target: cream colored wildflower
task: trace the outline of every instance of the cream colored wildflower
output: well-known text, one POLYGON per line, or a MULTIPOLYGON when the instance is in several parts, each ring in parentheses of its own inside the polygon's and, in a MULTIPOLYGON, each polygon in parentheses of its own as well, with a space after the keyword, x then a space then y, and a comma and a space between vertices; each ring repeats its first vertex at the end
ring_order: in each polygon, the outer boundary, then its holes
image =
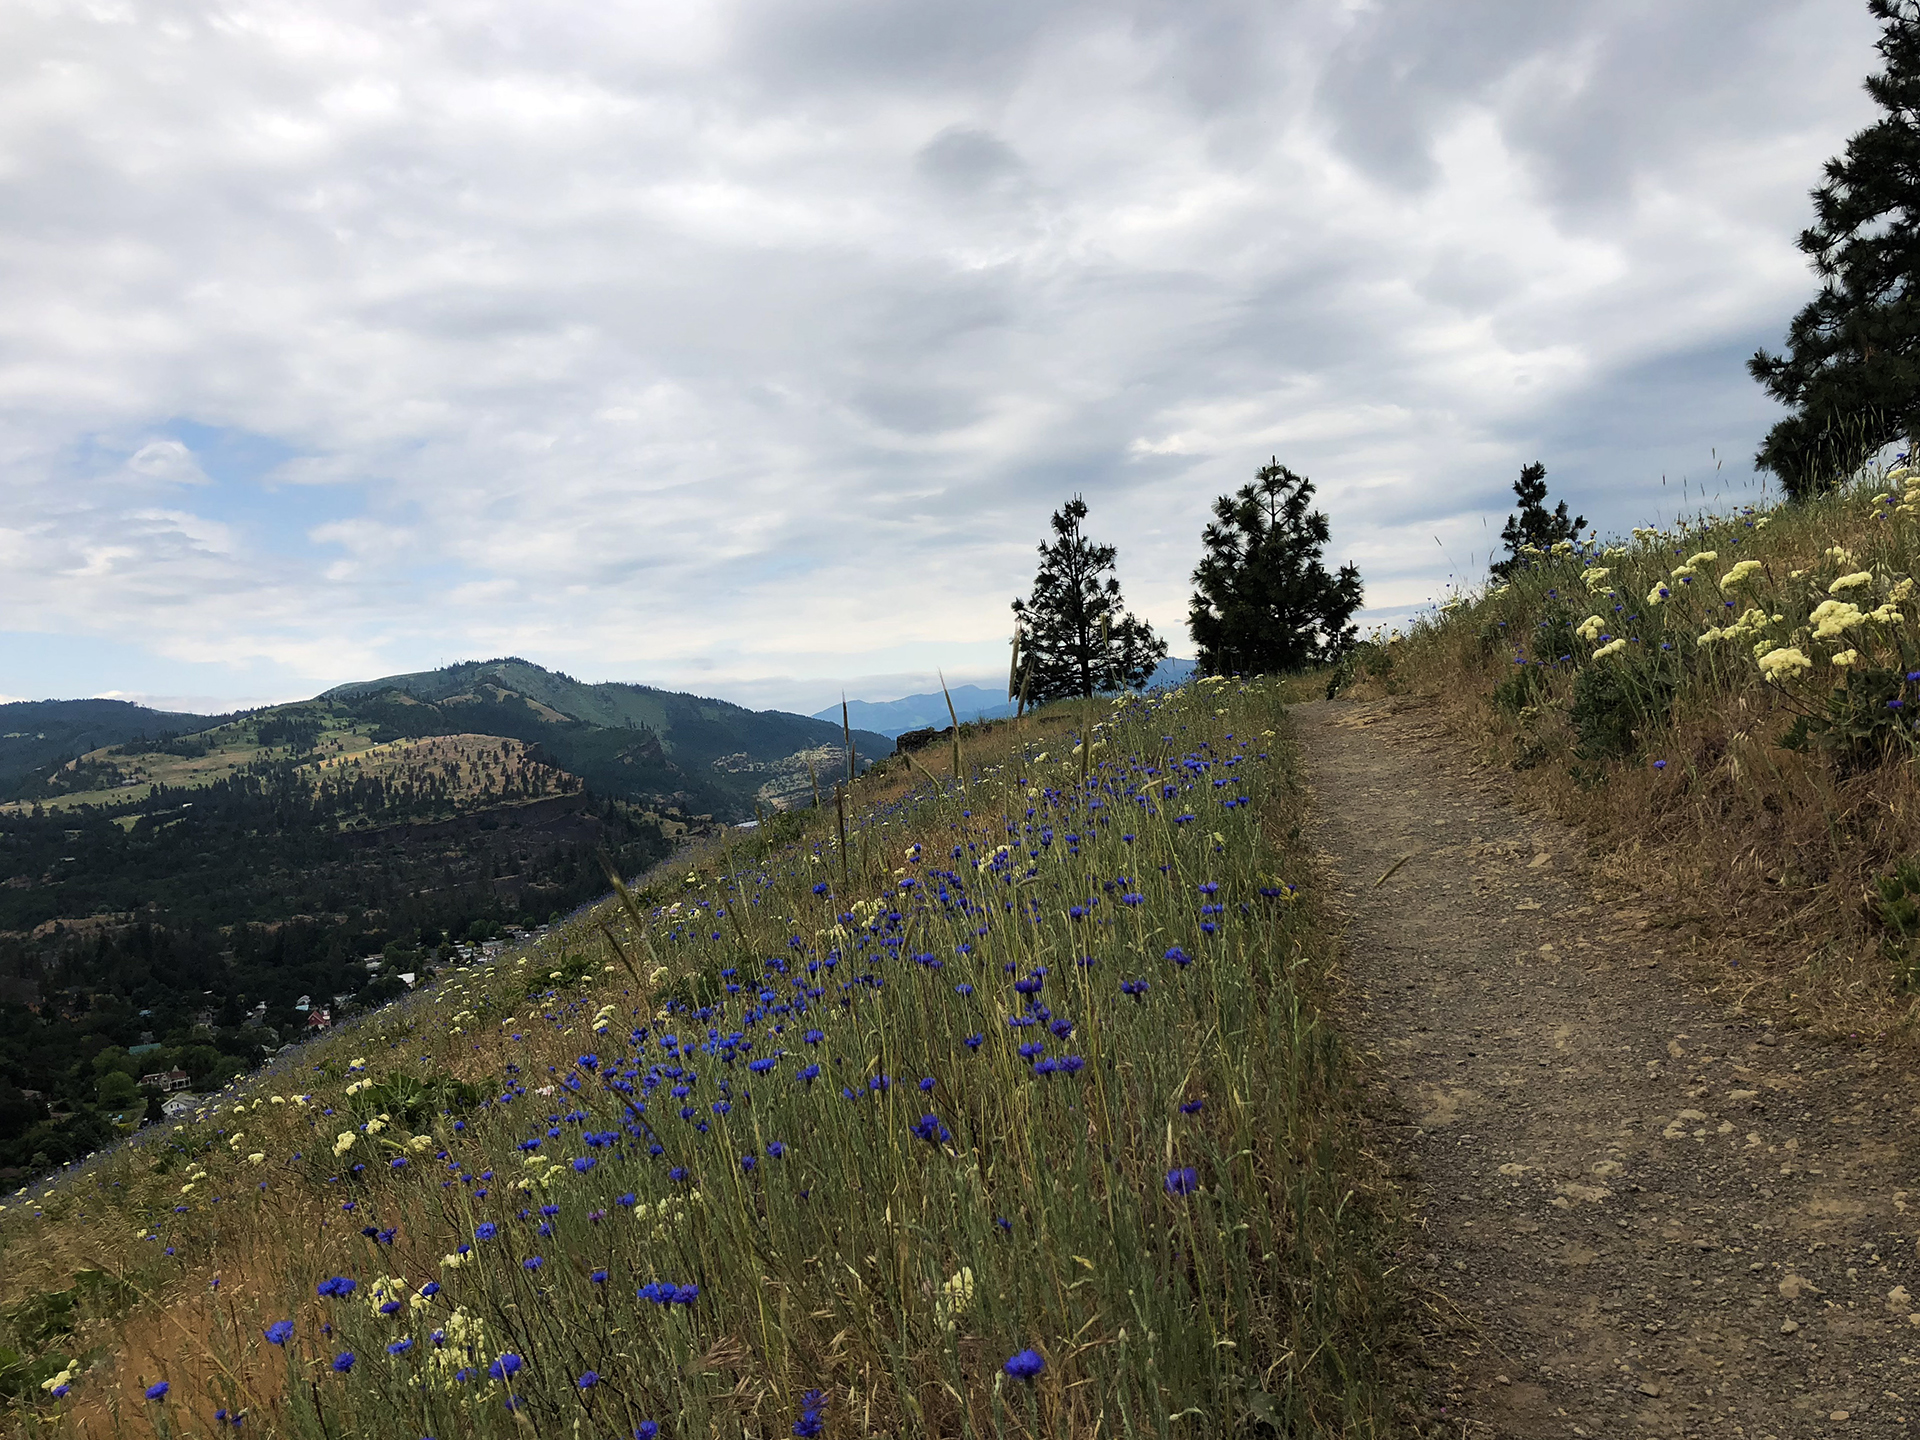
POLYGON ((1777 647, 1758 657, 1758 663, 1765 679, 1771 682, 1778 683, 1793 679, 1812 670, 1812 661, 1797 647, 1777 647))
POLYGON ((1593 652, 1592 658, 1596 660, 1606 658, 1622 652, 1628 647, 1625 638, 1617 638, 1609 643, 1600 647, 1593 652))
POLYGON ((1606 567, 1594 567, 1585 571, 1582 577, 1590 592, 1597 592, 1604 584, 1612 572, 1606 567))
POLYGON ((1899 581, 1891 588, 1888 599, 1895 603, 1905 603, 1913 598, 1915 591, 1915 581, 1909 577, 1899 581))
POLYGON ((1697 570, 1690 564, 1684 564, 1673 569, 1670 573, 1671 577, 1677 580, 1685 580, 1697 576, 1697 570))
POLYGON ((1576 636, 1587 644, 1595 643, 1604 630, 1605 624, 1603 617, 1596 615, 1587 618, 1575 631, 1576 636))
POLYGON ((41 1382, 40 1388, 50 1393, 58 1388, 71 1385, 79 1373, 79 1360, 69 1359, 61 1371, 41 1382))
POLYGON ((1671 592, 1665 583, 1655 585, 1646 597, 1646 603, 1651 606, 1657 606, 1663 603, 1669 596, 1671 592))
POLYGON ((339 1134, 333 1147, 333 1152, 336 1157, 343 1155, 352 1148, 358 1138, 355 1132, 342 1130, 339 1134))
POLYGON ((267 1157, 264 1152, 253 1152, 246 1157, 249 1164, 258 1165, 264 1163, 267 1157))
POLYGON ((1873 583, 1870 572, 1860 571, 1841 576, 1833 581, 1828 588, 1830 595, 1839 595, 1851 590, 1869 586, 1873 583))
POLYGON ((1830 662, 1832 666, 1843 669, 1854 666, 1860 663, 1861 659, 1857 650, 1853 649, 1848 649, 1833 656, 1830 662))
POLYGON ((944 1326, 949 1329, 953 1329, 957 1318, 965 1314, 972 1304, 975 1288, 973 1272, 970 1267, 963 1266, 952 1276, 942 1284, 936 1302, 936 1310, 944 1326))
POLYGON ((1824 559, 1833 563, 1838 566, 1847 566, 1852 564, 1853 558, 1850 552, 1846 548, 1836 545, 1825 551, 1823 555, 1824 559))
POLYGON ((1719 557, 1717 551, 1702 551, 1691 556, 1685 563, 1690 568, 1717 563, 1719 557))
POLYGON ((1899 607, 1891 603, 1885 603, 1868 613, 1866 619, 1878 624, 1893 624, 1901 622, 1904 617, 1899 607))
POLYGON ((1810 619, 1814 626, 1814 638, 1822 640, 1832 639, 1861 624, 1865 617, 1856 605, 1846 601, 1828 600, 1822 602, 1811 614, 1810 619))
POLYGON ((1737 587, 1762 570, 1762 565, 1759 561, 1748 559, 1735 563, 1719 581, 1719 586, 1723 591, 1737 587))

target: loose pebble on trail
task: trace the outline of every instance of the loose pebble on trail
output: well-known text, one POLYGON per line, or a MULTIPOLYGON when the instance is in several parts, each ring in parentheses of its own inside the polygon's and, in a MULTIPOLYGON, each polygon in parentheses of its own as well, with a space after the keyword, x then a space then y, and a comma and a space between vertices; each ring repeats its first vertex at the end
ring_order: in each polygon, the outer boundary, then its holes
POLYGON ((1677 939, 1644 906, 1594 893, 1577 833, 1511 806, 1511 775, 1475 759, 1420 708, 1332 701, 1294 707, 1315 801, 1317 835, 1346 921, 1352 1033, 1376 1057, 1393 1163, 1416 1208, 1409 1262, 1419 1279, 1432 1371, 1423 1378, 1449 1436, 1883 1436, 1920 1431, 1920 1182, 1913 1153, 1920 1099, 1913 1057, 1774 1025, 1708 993, 1677 939))

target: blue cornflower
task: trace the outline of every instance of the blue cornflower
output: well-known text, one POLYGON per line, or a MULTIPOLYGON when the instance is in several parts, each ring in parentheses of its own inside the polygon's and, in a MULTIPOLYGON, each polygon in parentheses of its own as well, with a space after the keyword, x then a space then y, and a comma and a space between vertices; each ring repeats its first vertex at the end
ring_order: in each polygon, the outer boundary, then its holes
POLYGON ((824 1033, 818 1029, 809 1029, 803 1037, 806 1044, 817 1045, 824 1040, 824 1033))
POLYGON ((1189 1102, 1182 1102, 1179 1107, 1183 1114, 1191 1115, 1199 1113, 1202 1109, 1204 1104, 1204 1099, 1197 1099, 1189 1102))
POLYGON ((820 1072, 819 1064, 811 1064, 796 1072, 796 1079, 803 1082, 810 1083, 817 1078, 820 1072))
POLYGON ((1003 1367, 1005 1373, 1016 1379, 1031 1380, 1045 1369, 1046 1360, 1036 1351, 1028 1347, 1017 1352, 1006 1361, 1003 1367))
POLYGON ((1021 994, 1030 995, 1039 992, 1043 987, 1044 979, 1041 975, 1033 974, 1014 981, 1014 989, 1021 994))
POLYGON ((963 1038, 963 1043, 971 1050, 977 1051, 982 1043, 984 1038, 982 1034, 977 1033, 963 1038))
POLYGON ((1165 1190, 1172 1196, 1181 1197, 1195 1193, 1200 1188, 1196 1168, 1189 1167, 1175 1167, 1167 1172, 1164 1183, 1165 1190))
POLYGON ((543 1257, 536 1255, 523 1261, 523 1268, 530 1272, 538 1271, 544 1264, 543 1257))
POLYGON ((346 1277, 334 1276, 316 1286, 316 1293, 323 1297, 338 1297, 343 1298, 352 1294, 357 1287, 357 1282, 346 1277))
POLYGON ((347 1373, 352 1369, 356 1358, 353 1352, 347 1351, 337 1355, 332 1362, 332 1368, 339 1373, 347 1373))
POLYGON ((577 1387, 582 1390, 590 1389, 599 1383, 599 1377, 596 1371, 586 1370, 576 1380, 577 1387))
POLYGON ((956 993, 964 997, 974 994, 974 987, 969 983, 964 982, 955 986, 956 993))
POLYGON ((411 1348, 414 1342, 411 1337, 404 1337, 386 1345, 387 1353, 393 1356, 401 1355, 411 1348))
POLYGON ((148 1387, 145 1391, 145 1398, 151 1401, 159 1401, 164 1399, 170 1388, 169 1382, 161 1381, 148 1387))
POLYGON ((935 1087, 935 1079, 932 1077, 924 1077, 918 1083, 918 1088, 923 1093, 931 1092, 935 1087))
POLYGON ((655 1440, 659 1433, 659 1426, 657 1422, 648 1420, 640 1423, 634 1433, 634 1440, 655 1440))
POLYGON ((590 1273, 590 1281, 597 1285, 605 1284, 609 1277, 609 1272, 605 1269, 597 1269, 590 1273))
POLYGON ((812 1388, 801 1397, 802 1414, 792 1427, 792 1434, 805 1440, 822 1435, 824 1428, 823 1412, 826 1402, 823 1392, 812 1388))
POLYGON ((1176 945, 1169 948, 1165 953, 1164 958, 1184 968, 1192 963, 1192 957, 1186 953, 1182 947, 1176 945))
POLYGON ((502 1355, 489 1366, 488 1373, 492 1379, 503 1380, 511 1376, 523 1367, 523 1360, 516 1354, 510 1352, 502 1355))
POLYGON ((769 1158, 777 1160, 783 1157, 786 1149, 785 1143, 777 1140, 769 1142, 766 1146, 766 1152, 769 1158))
POLYGON ((947 1143, 951 1138, 951 1132, 933 1113, 926 1113, 912 1127, 913 1133, 930 1144, 938 1146, 947 1143))
POLYGON ((489 1241, 496 1237, 498 1228, 495 1222, 483 1221, 474 1230, 476 1240, 489 1241))
POLYGON ((277 1346, 282 1346, 293 1336, 295 1327, 290 1320, 280 1320, 266 1327, 264 1335, 268 1342, 277 1346))
POLYGON ((752 1154, 742 1155, 740 1162, 743 1172, 751 1173, 755 1167, 757 1162, 756 1157, 752 1154))

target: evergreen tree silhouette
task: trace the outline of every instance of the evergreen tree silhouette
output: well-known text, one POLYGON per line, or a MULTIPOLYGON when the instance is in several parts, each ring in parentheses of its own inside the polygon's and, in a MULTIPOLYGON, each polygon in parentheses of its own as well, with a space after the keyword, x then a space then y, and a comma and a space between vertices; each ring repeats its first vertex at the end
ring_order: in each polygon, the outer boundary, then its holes
POLYGON ((1112 573, 1117 557, 1116 547, 1092 543, 1080 529, 1089 509, 1078 495, 1050 518, 1054 538, 1038 548, 1042 560, 1029 597, 1011 602, 1021 628, 1022 680, 1030 704, 1037 706, 1064 698, 1145 686, 1168 648, 1148 624, 1125 611, 1120 584, 1112 573))
POLYGON ((1206 553, 1193 574, 1195 591, 1190 604, 1189 629, 1199 649, 1198 663, 1203 674, 1278 673, 1337 658, 1353 644, 1357 631, 1350 619, 1362 602, 1363 588, 1358 569, 1349 563, 1330 575, 1321 558, 1331 533, 1325 515, 1309 508, 1314 489, 1310 481, 1274 461, 1257 472, 1254 482, 1214 501, 1214 519, 1202 533, 1206 553))
POLYGON ((1865 88, 1886 115, 1848 140, 1844 153, 1826 162, 1824 183, 1812 192, 1816 220, 1797 240, 1823 284, 1818 295, 1793 318, 1782 356, 1760 350, 1749 360, 1749 373, 1792 412, 1772 427, 1756 455, 1755 464, 1778 475, 1788 496, 1796 499, 1830 489, 1890 442, 1920 434, 1920 299, 1913 293, 1920 274, 1920 0, 1868 0, 1868 9, 1884 26, 1876 46, 1886 69, 1866 79, 1865 88))
POLYGON ((1573 540, 1586 523, 1584 515, 1569 519, 1567 503, 1562 499, 1550 512, 1546 507, 1547 490, 1545 465, 1537 461, 1524 466, 1513 488, 1522 505, 1518 515, 1510 514, 1502 532, 1502 539, 1508 549, 1507 557, 1491 566, 1492 574, 1504 580, 1525 563, 1523 552, 1528 546, 1546 552, 1559 542, 1573 540))

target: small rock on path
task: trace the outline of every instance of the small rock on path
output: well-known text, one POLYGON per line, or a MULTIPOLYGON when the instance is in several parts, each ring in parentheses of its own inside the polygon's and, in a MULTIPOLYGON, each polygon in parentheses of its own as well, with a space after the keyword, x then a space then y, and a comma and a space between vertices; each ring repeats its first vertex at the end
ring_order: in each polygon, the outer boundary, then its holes
POLYGON ((1399 1164, 1418 1208, 1412 1263, 1427 1297, 1434 1399, 1447 1407, 1448 1434, 1509 1437, 1726 1436, 1757 1440, 1920 1433, 1920 1172, 1912 1142, 1920 1122, 1920 1090, 1907 1057, 1826 1043, 1732 1010, 1691 983, 1652 915, 1596 897, 1583 876, 1583 843, 1571 829, 1512 809, 1508 775, 1482 766, 1420 711, 1333 701, 1293 709, 1316 802, 1314 827, 1346 916, 1355 1040, 1376 1054, 1399 1164))

